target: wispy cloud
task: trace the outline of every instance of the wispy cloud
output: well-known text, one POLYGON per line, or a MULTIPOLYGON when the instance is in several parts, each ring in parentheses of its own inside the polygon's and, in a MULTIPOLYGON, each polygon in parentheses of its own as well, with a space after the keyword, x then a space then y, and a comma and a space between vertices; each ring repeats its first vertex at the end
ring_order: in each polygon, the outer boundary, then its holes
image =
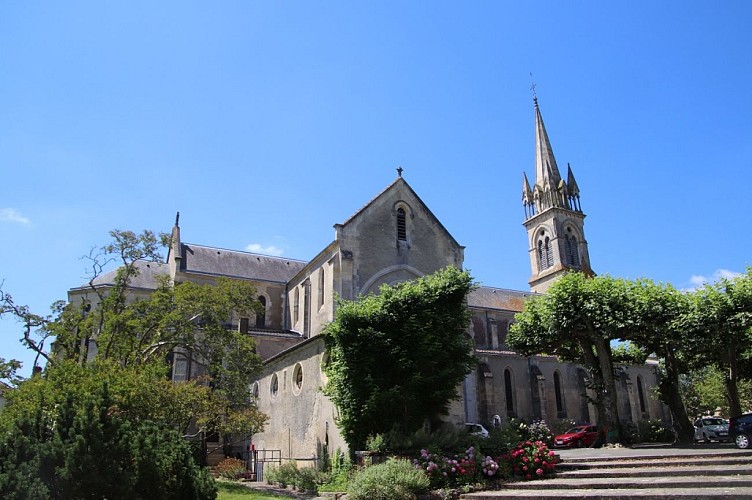
POLYGON ((720 280, 721 279, 732 279, 740 275, 742 273, 724 269, 717 269, 710 278, 703 275, 692 275, 689 280, 690 286, 684 289, 690 291, 699 288, 708 283, 712 283, 720 280))
POLYGON ((283 249, 273 246, 264 246, 257 243, 253 243, 246 246, 245 249, 251 252, 275 256, 280 256, 284 253, 283 249))
POLYGON ((18 223, 27 225, 31 223, 30 219, 24 216, 14 209, 12 208, 2 208, 0 211, 0 221, 4 221, 18 223))

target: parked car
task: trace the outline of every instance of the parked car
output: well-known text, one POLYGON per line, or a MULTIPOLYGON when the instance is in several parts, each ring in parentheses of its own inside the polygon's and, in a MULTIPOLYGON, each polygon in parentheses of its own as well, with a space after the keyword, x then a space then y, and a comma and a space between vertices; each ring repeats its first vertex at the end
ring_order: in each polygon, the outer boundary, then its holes
POLYGON ((589 447, 594 443, 598 435, 597 427, 589 424, 575 426, 562 434, 555 436, 554 441, 554 445, 558 447, 589 447))
POLYGON ((708 443, 712 441, 720 441, 725 442, 729 440, 729 425, 727 421, 719 417, 703 417, 698 419, 694 423, 695 430, 694 437, 694 441, 697 442, 702 441, 708 443))
POLYGON ((745 449, 750 448, 750 442, 752 439, 752 413, 746 413, 729 419, 729 438, 735 443, 738 448, 745 449))
POLYGON ((465 426, 467 432, 472 435, 477 436, 484 438, 489 438, 489 432, 483 425, 476 423, 466 423, 465 426))

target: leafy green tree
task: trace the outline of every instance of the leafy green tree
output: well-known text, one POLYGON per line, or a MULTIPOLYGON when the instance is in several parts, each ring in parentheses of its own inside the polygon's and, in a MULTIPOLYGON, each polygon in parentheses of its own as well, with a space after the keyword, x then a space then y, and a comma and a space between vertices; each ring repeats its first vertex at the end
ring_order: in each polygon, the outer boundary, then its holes
MULTIPOLYGON (((146 264, 163 260, 158 250, 169 240, 148 230, 139 234, 129 231, 111 231, 112 242, 86 256, 92 269, 84 300, 71 303, 55 302, 49 316, 38 315, 15 303, 10 295, 0 290, 0 315, 14 316, 22 326, 22 341, 46 362, 53 385, 43 390, 60 391, 66 377, 86 371, 72 369, 72 365, 89 366, 93 357, 99 376, 110 379, 112 374, 125 377, 118 394, 131 416, 161 420, 183 433, 191 419, 218 430, 228 418, 236 428, 263 425, 264 418, 248 398, 248 383, 261 368, 261 360, 254 350, 254 342, 250 337, 227 327, 227 321, 235 314, 248 314, 259 308, 254 286, 247 282, 225 279, 217 280, 216 285, 201 285, 189 282, 172 284, 167 276, 158 277, 157 289, 148 294, 137 294, 131 285, 146 264), (164 376, 169 356, 176 351, 190 358, 193 365, 204 372, 202 381, 211 391, 202 391, 196 384, 172 385, 163 380, 151 392, 139 386, 139 376, 152 381, 159 372, 164 376), (118 264, 113 280, 102 280, 105 269, 118 264), (51 353, 49 345, 54 338, 56 348, 51 353), (252 418, 244 424, 239 423, 243 416, 252 418), (117 373, 118 368, 135 368, 117 373), (95 341, 97 351, 89 351, 95 341)), ((47 398, 56 405, 60 399, 47 398)))
POLYGON ((627 282, 630 314, 632 318, 630 328, 623 334, 625 338, 641 347, 643 351, 653 353, 661 359, 662 376, 659 381, 658 391, 660 399, 666 404, 671 412, 674 428, 679 442, 688 443, 693 442, 694 430, 681 395, 681 376, 688 371, 693 354, 694 339, 686 332, 684 319, 690 308, 690 297, 669 285, 657 284, 650 280, 643 279, 627 282))
POLYGON ((709 284, 696 291, 694 306, 687 320, 688 329, 696 340, 695 347, 702 364, 712 364, 725 374, 724 379, 725 391, 731 415, 738 415, 743 411, 739 394, 739 383, 744 380, 752 380, 752 268, 748 268, 745 273, 732 279, 722 279, 713 284, 709 284))
POLYGON ((465 299, 473 287, 471 275, 454 267, 448 267, 427 276, 393 286, 382 285, 378 295, 363 296, 357 301, 339 300, 335 318, 323 332, 329 354, 326 370, 328 380, 325 391, 337 407, 339 415, 338 425, 352 450, 363 449, 368 436, 388 432, 397 426, 409 433, 446 412, 450 401, 458 397, 458 386, 476 363, 472 353, 472 341, 466 334, 470 318, 465 299))
POLYGON ((216 497, 216 489, 207 469, 200 468, 194 463, 189 445, 175 431, 162 428, 148 421, 135 424, 121 417, 109 395, 108 387, 105 382, 95 394, 86 397, 83 406, 77 406, 71 393, 57 409, 55 415, 46 414, 40 407, 32 416, 25 414, 16 419, 11 430, 0 443, 0 494, 5 498, 134 498, 212 499, 216 497))
POLYGON ((546 354, 555 355, 564 360, 582 364, 591 374, 591 386, 595 393, 594 403, 603 438, 609 441, 621 441, 621 431, 611 346, 612 341, 624 339, 624 332, 633 327, 629 307, 627 282, 606 276, 589 277, 581 273, 568 273, 554 283, 545 295, 535 297, 525 303, 524 311, 517 313, 506 342, 516 351, 525 355, 546 354))

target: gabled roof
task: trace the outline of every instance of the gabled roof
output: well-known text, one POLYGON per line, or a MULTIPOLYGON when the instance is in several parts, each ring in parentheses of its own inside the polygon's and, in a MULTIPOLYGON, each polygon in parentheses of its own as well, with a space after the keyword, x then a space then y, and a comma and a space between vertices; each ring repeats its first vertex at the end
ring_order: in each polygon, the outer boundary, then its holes
POLYGON ((516 312, 522 312, 525 301, 531 297, 537 295, 535 293, 489 287, 480 287, 470 292, 468 299, 468 306, 472 308, 504 310, 516 312))
POLYGON ((391 190, 395 188, 398 184, 403 185, 415 198, 422 206, 427 214, 443 231, 451 240, 456 245, 461 248, 465 248, 459 244, 441 222, 433 213, 422 199, 417 194, 402 176, 400 175, 390 184, 345 221, 341 226, 345 226, 352 221, 367 209, 372 204, 391 190))
POLYGON ((307 264, 303 261, 239 251, 186 243, 181 245, 181 260, 180 271, 185 273, 227 277, 270 282, 285 283, 307 264))
MULTIPOLYGON (((138 275, 132 278, 130 284, 130 288, 137 289, 155 290, 157 287, 157 276, 162 275, 169 275, 169 267, 167 264, 153 261, 135 261, 135 267, 139 270, 138 275)), ((112 286, 116 277, 117 269, 101 275, 93 280, 93 285, 97 287, 106 286, 112 286)), ((87 283, 71 290, 81 290, 89 288, 89 284, 87 283)))

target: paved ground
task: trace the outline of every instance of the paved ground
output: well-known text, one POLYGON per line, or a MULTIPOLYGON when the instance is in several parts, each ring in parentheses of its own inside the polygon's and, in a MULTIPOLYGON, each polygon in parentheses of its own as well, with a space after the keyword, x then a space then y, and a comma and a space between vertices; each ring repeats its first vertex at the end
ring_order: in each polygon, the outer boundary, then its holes
POLYGON ((615 448, 576 448, 572 449, 564 448, 552 448, 564 460, 571 458, 598 458, 602 459, 606 458, 621 459, 644 457, 653 457, 669 455, 674 456, 712 454, 720 452, 734 454, 748 454, 751 450, 740 450, 731 443, 702 443, 689 445, 658 444, 650 445, 637 445, 633 447, 615 448))

